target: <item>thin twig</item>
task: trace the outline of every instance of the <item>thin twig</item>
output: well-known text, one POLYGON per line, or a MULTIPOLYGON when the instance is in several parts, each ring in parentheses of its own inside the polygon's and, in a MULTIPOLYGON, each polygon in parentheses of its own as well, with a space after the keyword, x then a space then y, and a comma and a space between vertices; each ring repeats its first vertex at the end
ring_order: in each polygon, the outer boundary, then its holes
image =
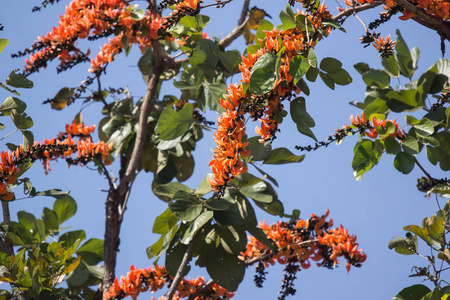
POLYGON ((354 9, 351 7, 345 9, 341 12, 332 17, 331 20, 335 21, 335 22, 340 20, 351 15, 353 15, 354 11, 356 13, 370 9, 371 9, 378 6, 383 4, 384 3, 380 1, 376 1, 374 2, 365 4, 357 6, 354 9))
POLYGON ((107 169, 106 168, 105 164, 100 159, 100 163, 102 167, 103 172, 105 175, 107 179, 111 190, 114 190, 115 188, 114 182, 112 178, 110 176, 107 169))
POLYGON ((222 7, 229 3, 233 1, 234 0, 228 0, 224 1, 220 1, 212 4, 208 4, 203 6, 200 6, 200 10, 201 9, 213 6, 222 6, 222 7))
POLYGON ((414 161, 416 165, 420 168, 427 177, 433 182, 436 180, 432 177, 431 176, 421 165, 418 161, 416 157, 414 157, 414 161))
POLYGON ((193 300, 198 296, 202 294, 212 286, 215 282, 215 281, 211 279, 206 283, 199 289, 194 293, 189 296, 188 300, 193 300))
POLYGON ((173 297, 183 276, 183 275, 188 264, 191 261, 193 252, 194 251, 194 247, 200 235, 200 231, 198 231, 194 236, 189 244, 187 249, 185 253, 184 254, 182 261, 172 282, 168 292, 166 294, 164 299, 167 300, 172 300, 173 297))
POLYGON ((5 139, 9 136, 13 134, 18 131, 20 130, 17 128, 15 130, 6 135, 0 139, 0 141, 1 141, 5 139))
POLYGON ((111 108, 108 105, 108 104, 104 98, 103 95, 101 88, 100 76, 97 75, 96 77, 98 85, 98 95, 100 98, 100 99, 108 110, 110 112, 111 112, 111 108))

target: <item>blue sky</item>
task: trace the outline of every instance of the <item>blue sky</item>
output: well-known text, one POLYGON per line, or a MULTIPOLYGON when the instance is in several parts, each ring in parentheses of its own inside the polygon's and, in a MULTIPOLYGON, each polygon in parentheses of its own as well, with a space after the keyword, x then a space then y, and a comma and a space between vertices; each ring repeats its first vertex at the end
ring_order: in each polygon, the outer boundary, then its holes
MULTIPOLYGON (((308 154, 301 164, 262 167, 279 181, 280 187, 277 191, 286 211, 301 209, 301 217, 307 218, 311 213, 322 215, 328 207, 336 225, 343 224, 351 234, 357 234, 360 245, 369 257, 360 269, 353 268, 347 275, 344 260, 338 269, 332 271, 314 266, 298 273, 296 282, 297 294, 294 298, 309 299, 390 299, 404 287, 421 283, 420 279, 408 277, 413 266, 426 266, 428 262, 417 256, 402 256, 387 248, 387 244, 393 236, 404 236, 403 226, 421 223, 423 218, 435 213, 437 207, 434 199, 426 199, 415 187, 417 178, 423 176, 417 167, 406 177, 394 169, 392 156, 384 155, 380 163, 359 182, 353 178, 351 164, 354 146, 358 137, 349 137, 339 146, 333 144, 326 148, 308 154)), ((352 67, 357 62, 367 62, 372 67, 381 68, 378 55, 373 47, 363 48, 358 39, 364 34, 364 28, 353 16, 343 24, 348 33, 336 31, 314 48, 319 59, 332 56, 340 60, 353 78, 353 84, 332 91, 319 81, 310 85, 311 93, 306 102, 308 111, 317 123, 313 131, 319 140, 324 140, 338 128, 349 121, 349 115, 361 112, 347 103, 354 100, 363 101, 365 88, 360 76, 352 67)), ((26 174, 38 191, 53 188, 69 190, 78 203, 78 213, 64 224, 74 230, 84 229, 88 238, 103 238, 105 205, 107 181, 94 170, 76 167, 70 168, 62 161, 51 163, 51 172, 46 176, 39 162, 26 174)), ((166 208, 166 204, 157 199, 151 192, 152 175, 142 173, 136 180, 122 226, 120 248, 116 276, 125 275, 131 264, 143 268, 153 263, 148 259, 144 250, 159 238, 151 233, 154 218, 166 208)), ((57 76, 54 62, 46 69, 29 77, 36 86, 30 90, 22 90, 20 98, 28 104, 27 112, 34 120, 33 132, 37 141, 56 136, 81 108, 81 101, 61 111, 51 110, 49 105, 41 105, 43 101, 54 96, 61 87, 76 87, 88 74, 86 64, 57 76)), ((11 59, 10 54, 29 47, 38 35, 44 35, 56 24, 68 1, 63 1, 40 12, 31 13, 31 9, 38 1, 5 1, 0 12, 0 19, 5 28, 0 34, 0 38, 8 38, 10 43, 0 55, 0 81, 4 80, 12 69, 23 68, 24 58, 11 59)), ((425 70, 441 57, 439 36, 434 32, 420 26, 412 21, 402 22, 395 17, 376 31, 385 36, 390 33, 395 39, 395 29, 399 28, 409 47, 418 46, 421 51, 418 74, 425 70)), ((136 65, 141 52, 136 46, 127 58, 123 53, 110 65, 102 82, 103 87, 128 87, 134 97, 144 96, 146 87, 136 65)), ((245 280, 233 298, 239 300, 253 297, 261 299, 275 299, 282 280, 282 266, 268 268, 269 274, 263 289, 255 288, 253 282, 254 269, 248 267, 245 280)), ((222 9, 210 8, 202 12, 212 17, 205 30, 209 36, 224 36, 236 25, 242 1, 236 1, 222 9)), ((186 184, 195 189, 209 170, 208 163, 212 156, 210 149, 214 148, 212 133, 206 133, 195 150, 195 172, 186 184)), ((298 133, 291 119, 287 117, 272 147, 285 147, 298 154, 293 146, 313 144, 313 140, 298 133)), ((36 198, 11 203, 12 217, 21 209, 40 215, 44 206, 52 207, 52 199, 36 198)), ((272 23, 279 24, 278 12, 285 7, 286 1, 257 0, 250 3, 264 9, 272 16, 272 23)), ((86 124, 99 124, 101 107, 98 102, 82 110, 86 124)), ((426 156, 422 154, 417 158, 434 177, 444 177, 443 172, 427 163, 426 156)), ((360 13, 360 17, 368 24, 383 9, 379 8, 371 12, 360 13)), ((0 149, 6 149, 5 142, 19 143, 21 135, 17 133, 0 142, 0 149)), ((170 82, 165 84, 161 95, 167 94, 180 95, 170 82)), ((246 48, 242 37, 228 47, 242 51, 246 48)), ((94 54, 100 45, 83 41, 79 45, 85 50, 88 46, 94 54)), ((277 219, 259 211, 259 221, 273 222, 277 219)), ((6 121, 6 129, 0 133, 0 138, 13 130, 13 126, 6 121)), ((326 1, 332 13, 336 12, 337 1, 326 1)), ((189 276, 205 275, 205 271, 194 268, 189 276)), ((419 251, 428 256, 429 251, 422 243, 419 251)), ((11 95, 4 91, 0 91, 0 101, 11 95)), ((217 114, 209 112, 207 118, 215 121, 217 114)), ((248 123, 248 132, 253 133, 255 124, 248 123)), ((237 82, 241 77, 237 73, 232 82, 237 82)), ((118 165, 114 165, 111 170, 117 174, 118 165)), ((405 125, 404 119, 400 115, 399 124, 405 125)), ((141 299, 149 299, 150 295, 143 294, 141 299)), ((146 1, 137 1, 142 7, 146 1)), ((403 78, 401 84, 407 83, 403 78)))

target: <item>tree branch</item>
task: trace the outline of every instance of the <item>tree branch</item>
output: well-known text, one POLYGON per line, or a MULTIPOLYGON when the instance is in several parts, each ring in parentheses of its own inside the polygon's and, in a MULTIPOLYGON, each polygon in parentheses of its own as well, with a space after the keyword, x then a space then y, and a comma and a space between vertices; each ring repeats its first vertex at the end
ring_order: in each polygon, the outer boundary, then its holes
POLYGON ((199 289, 194 293, 189 296, 188 300, 192 300, 196 299, 196 297, 202 294, 207 290, 213 285, 215 281, 211 279, 207 282, 199 289))
MULTIPOLYGON (((115 278, 115 270, 117 253, 120 241, 119 236, 123 215, 125 208, 125 201, 130 193, 131 185, 135 178, 137 173, 145 143, 148 129, 148 117, 150 114, 157 91, 161 75, 165 68, 165 61, 162 54, 163 50, 160 48, 159 41, 153 41, 152 44, 155 55, 155 64, 153 72, 148 84, 147 90, 142 103, 139 119, 139 125, 130 161, 121 166, 120 177, 120 183, 117 189, 110 188, 106 203, 105 237, 104 244, 105 270, 102 287, 103 291, 107 291, 115 278)), ((153 3, 156 8, 156 1, 152 0, 153 3)))
POLYGON ((242 34, 246 23, 247 23, 248 19, 247 14, 249 8, 249 4, 250 0, 245 0, 244 3, 241 13, 240 19, 238 20, 238 24, 225 38, 220 41, 219 45, 225 48, 228 46, 237 38, 242 34))
MULTIPOLYGON (((9 255, 14 255, 13 245, 11 240, 5 235, 7 234, 3 234, 0 238, 2 243, 0 250, 3 252, 7 253, 9 255)), ((6 225, 10 225, 10 218, 9 203, 6 201, 0 201, 2 202, 3 222, 6 225)))
POLYGON ((431 29, 435 31, 442 37, 450 41, 450 22, 446 21, 442 19, 429 14, 423 9, 414 5, 406 0, 394 0, 398 5, 406 9, 417 16, 411 18, 422 25, 431 29))
POLYGON ((194 247, 200 235, 200 231, 198 231, 194 236, 189 244, 187 249, 184 255, 181 263, 179 267, 171 285, 168 292, 166 294, 164 299, 167 300, 172 300, 173 297, 183 277, 183 275, 188 264, 191 261, 193 252, 194 251, 194 247))
POLYGON ((356 13, 370 9, 371 9, 378 6, 383 4, 384 3, 380 1, 376 1, 372 3, 369 3, 353 7, 349 7, 345 9, 341 12, 332 17, 331 19, 336 22, 355 13, 356 13))

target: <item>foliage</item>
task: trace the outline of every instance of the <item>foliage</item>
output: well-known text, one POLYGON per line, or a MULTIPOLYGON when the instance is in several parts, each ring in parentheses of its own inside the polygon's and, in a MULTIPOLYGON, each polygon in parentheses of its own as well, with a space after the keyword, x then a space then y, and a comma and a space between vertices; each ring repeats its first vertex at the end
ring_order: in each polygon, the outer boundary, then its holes
MULTIPOLYGON (((371 44, 379 51, 383 69, 372 69, 365 61, 354 65, 366 87, 364 102, 351 102, 363 113, 350 117, 351 125, 345 125, 326 141, 319 141, 312 130, 317 124, 307 109, 307 98, 313 94, 310 86, 319 78, 330 89, 351 84, 353 79, 336 57, 319 58, 314 49, 334 31, 341 30, 347 16, 381 5, 382 1, 345 1, 347 7, 334 16, 321 1, 290 1, 279 14, 280 24, 276 26, 267 20, 268 12, 245 1, 237 27, 225 38, 209 38, 204 30, 211 18, 203 13, 211 6, 222 7, 233 0, 205 4, 197 0, 149 2, 145 10, 126 1, 73 0, 54 29, 15 57, 28 56, 23 74, 14 69, 1 86, 9 93, 20 96, 16 89, 34 87, 28 77, 48 65, 53 59, 59 59, 58 72, 67 71, 84 62, 90 62, 90 75, 76 88, 62 87, 54 97, 44 101, 56 110, 65 110, 84 97, 84 103, 101 102, 103 116, 98 125, 100 142, 94 143, 91 135, 97 126, 84 126, 82 112, 54 139, 35 142, 30 129, 34 122, 25 112, 27 105, 17 97, 9 96, 0 107, 1 116, 10 116, 16 131, 22 131, 22 145, 7 144, 9 150, 1 151, 0 190, 4 219, 1 225, 0 280, 11 284, 12 291, 1 290, 0 299, 41 299, 120 299, 130 296, 134 299, 142 292, 154 292, 168 285, 164 299, 229 299, 237 291, 249 265, 257 264, 256 286, 262 286, 268 265, 276 263, 286 264, 279 300, 295 294, 294 281, 299 270, 308 269, 314 260, 319 267, 335 268, 340 258, 346 260, 346 268, 360 267, 367 257, 353 236, 342 225, 332 229, 333 221, 326 219, 328 214, 301 219, 297 208, 288 215, 277 193, 278 181, 264 170, 265 165, 281 165, 302 162, 305 156, 295 154, 286 148, 272 146, 288 113, 299 133, 315 140, 314 146, 296 146, 298 150, 314 150, 358 133, 359 139, 355 144, 352 167, 357 180, 379 163, 383 153, 394 155, 394 168, 407 175, 417 166, 426 176, 418 180, 418 189, 428 197, 433 193, 448 197, 450 181, 446 178, 434 178, 419 162, 417 157, 425 147, 429 162, 444 171, 450 170, 450 109, 447 105, 450 93, 450 60, 442 58, 421 75, 416 77, 420 52, 417 47, 410 49, 398 30, 395 41, 370 32, 362 21, 366 34, 360 41, 367 46, 371 44), (84 230, 68 231, 61 235, 61 225, 75 214, 78 206, 71 196, 58 190, 38 191, 24 174, 36 160, 42 160, 46 175, 50 169, 49 162, 63 157, 69 165, 87 166, 91 161, 107 182, 105 240, 91 239, 79 246, 86 237, 84 230), (154 220, 152 232, 161 236, 146 252, 154 262, 155 268, 138 269, 132 266, 128 275, 119 281, 115 274, 120 229, 135 178, 142 171, 153 173, 152 188, 155 195, 167 203, 167 209, 154 220), (140 48, 142 55, 137 64, 147 88, 146 95, 137 101, 126 88, 101 88, 107 67, 120 52, 128 54, 134 44, 140 48), (209 165, 212 171, 195 188, 184 184, 193 174, 196 163, 193 156, 197 143, 210 130, 214 130, 215 149, 209 165), (10 221, 9 208, 18 198, 14 189, 22 183, 24 188, 24 199, 45 196, 56 198, 52 209, 44 208, 41 219, 24 211, 17 213, 18 222, 10 221), (93 41, 110 37, 95 57, 90 58, 90 50, 80 51, 77 40, 93 41), (186 279, 193 257, 197 266, 205 268, 212 280, 186 279), (268 214, 289 219, 271 225, 257 224, 256 207, 268 214), (226 47, 242 34, 248 46, 243 53, 226 47), (180 95, 160 95, 164 82, 171 82, 180 95), (203 114, 209 111, 220 113, 216 127, 203 114), (404 115, 405 127, 387 117, 393 113, 404 115), (249 120, 261 122, 255 129, 257 136, 248 135, 249 120), (119 169, 116 179, 107 168, 115 159, 119 169), (249 166, 253 166, 259 175, 249 173, 249 166), (165 266, 156 265, 164 255, 165 266), (304 11, 292 9, 297 2, 304 11), (427 100, 434 97, 438 100, 430 105, 427 100), (237 82, 234 76, 240 73, 243 78, 237 82), (101 283, 97 292, 90 287, 101 283)), ((447 241, 450 219, 449 202, 433 216, 423 220, 422 226, 408 225, 406 237, 392 239, 388 247, 404 255, 416 254, 428 260, 429 267, 415 267, 415 275, 431 281, 435 290, 419 284, 406 288, 392 299, 447 299, 450 287, 442 278, 445 264, 450 264, 450 246, 447 241), (427 244, 432 253, 424 257, 418 250, 419 238, 427 244)), ((380 19, 368 24, 373 30, 400 11, 402 20, 412 19, 440 33, 445 53, 445 39, 450 40, 449 1, 386 1, 380 19)), ((0 38, 0 53, 9 41, 0 38)), ((53 1, 43 1, 42 8, 53 1)))

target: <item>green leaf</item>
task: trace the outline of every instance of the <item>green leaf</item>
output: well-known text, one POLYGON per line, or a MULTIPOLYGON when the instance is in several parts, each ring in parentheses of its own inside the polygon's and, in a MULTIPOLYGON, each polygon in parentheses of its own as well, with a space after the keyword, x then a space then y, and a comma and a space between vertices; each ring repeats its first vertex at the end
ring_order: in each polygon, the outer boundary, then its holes
MULTIPOLYGON (((176 243, 175 245, 171 244, 169 248, 166 252, 165 262, 165 266, 168 274, 174 276, 176 275, 179 267, 186 252, 187 248, 187 246, 181 243, 176 243)), ((183 270, 182 276, 186 276, 190 269, 190 265, 186 265, 188 266, 183 270)))
POLYGON ((202 196, 210 192, 211 190, 211 186, 208 181, 207 179, 208 177, 212 178, 213 175, 210 173, 208 174, 207 174, 200 184, 196 191, 195 192, 196 195, 198 195, 202 196))
POLYGON ((277 199, 270 203, 256 202, 255 203, 256 205, 267 213, 273 215, 283 217, 284 215, 284 206, 281 201, 280 201, 277 199))
POLYGON ((371 119, 374 114, 380 114, 384 115, 388 112, 390 111, 389 107, 387 106, 386 101, 382 99, 377 97, 377 98, 364 107, 363 107, 366 117, 367 115, 368 120, 372 120, 371 119))
POLYGON ((285 148, 277 148, 273 150, 271 154, 268 158, 264 160, 264 164, 283 164, 303 161, 305 155, 296 155, 294 154, 289 150, 285 148))
POLYGON ((193 221, 201 213, 202 209, 202 205, 200 201, 195 197, 184 191, 177 191, 173 197, 173 201, 169 203, 169 208, 172 213, 180 220, 187 221, 193 221))
POLYGON ((261 95, 266 93, 273 89, 276 79, 276 72, 275 68, 277 57, 277 55, 272 53, 266 53, 259 58, 254 65, 251 72, 250 83, 250 90, 252 94, 257 95, 261 95))
POLYGON ((264 176, 271 182, 276 186, 279 187, 279 185, 275 178, 274 178, 267 173, 263 170, 259 168, 253 163, 250 164, 254 167, 264 176))
POLYGON ((439 154, 440 168, 443 170, 450 170, 450 133, 445 131, 444 131, 437 133, 435 136, 438 141, 439 141, 440 145, 437 149, 439 150, 439 154))
POLYGON ((233 183, 235 183, 238 188, 246 186, 250 186, 260 182, 265 178, 259 178, 247 172, 237 176, 233 181, 233 183))
POLYGON ((377 146, 375 142, 371 141, 372 140, 363 139, 356 144, 354 148, 354 155, 352 163, 353 173, 354 171, 354 176, 356 180, 360 180, 364 174, 374 167, 379 161, 381 156, 382 150, 377 146))
POLYGON ((434 132, 434 127, 432 121, 426 118, 424 118, 420 121, 421 122, 412 126, 415 128, 416 135, 417 133, 419 136, 426 137, 432 135, 434 132))
POLYGON ((194 236, 197 232, 199 230, 207 223, 213 218, 213 211, 206 211, 201 214, 192 222, 184 233, 184 234, 181 240, 181 243, 188 245, 191 241, 194 236))
POLYGON ((364 63, 358 63, 354 65, 354 67, 356 70, 357 71, 362 75, 368 71, 370 70, 370 68, 368 64, 364 63))
POLYGON ((255 213, 253 208, 248 200, 240 193, 232 191, 231 193, 226 193, 223 198, 228 201, 232 204, 227 211, 214 211, 214 218, 219 224, 227 226, 240 226, 245 225, 254 227, 257 223, 255 213))
POLYGON ((317 68, 317 57, 313 49, 314 48, 310 48, 308 52, 307 60, 311 67, 316 68, 317 68))
POLYGON ((308 18, 303 14, 297 14, 295 18, 297 23, 297 28, 303 32, 308 32, 309 34, 310 35, 314 33, 316 31, 314 26, 308 18))
POLYGON ((175 195, 175 193, 179 191, 183 191, 189 193, 192 191, 189 187, 181 183, 177 182, 172 182, 168 183, 159 185, 154 188, 154 193, 158 195, 165 196, 171 198, 175 195))
POLYGON ((0 38, 0 54, 9 43, 8 39, 2 38, 0 38))
POLYGON ((79 264, 77 268, 71 273, 67 276, 66 280, 69 287, 73 288, 77 287, 81 287, 89 278, 90 273, 88 269, 86 268, 85 264, 79 264))
POLYGON ((239 285, 244 278, 246 266, 244 262, 237 257, 236 255, 227 253, 223 247, 219 246, 214 256, 210 258, 209 262, 206 266, 208 273, 211 277, 216 283, 229 291, 236 291, 239 285))
POLYGON ((387 104, 390 109, 395 112, 414 111, 420 108, 422 106, 421 104, 419 108, 420 100, 420 94, 418 90, 413 89, 409 90, 392 91, 387 93, 386 96, 388 98, 387 104))
POLYGON ((204 203, 206 207, 212 210, 224 211, 229 210, 227 209, 233 204, 224 198, 218 198, 214 197, 207 200, 204 203))
POLYGON ((89 265, 85 262, 83 261, 84 264, 88 270, 90 274, 99 279, 103 278, 104 276, 104 266, 98 265, 89 265))
POLYGON ((334 58, 330 57, 323 58, 320 64, 320 69, 328 73, 334 73, 339 71, 342 67, 342 63, 338 60, 334 58))
POLYGON ((10 116, 15 125, 18 129, 27 129, 33 126, 33 122, 31 118, 25 113, 18 113, 14 111, 10 111, 10 116))
POLYGON ((445 219, 443 218, 435 218, 427 230, 430 238, 430 243, 435 246, 439 248, 437 249, 443 250, 443 249, 446 244, 444 239, 443 241, 443 238, 445 230, 445 219))
POLYGON ((138 21, 142 20, 145 15, 145 11, 142 9, 138 9, 131 12, 131 18, 134 20, 138 21))
POLYGON ((199 92, 200 94, 199 100, 203 102, 205 107, 218 112, 218 113, 222 113, 224 110, 220 103, 220 99, 226 91, 226 84, 222 81, 217 82, 215 83, 211 83, 205 80, 202 84, 202 87, 199 92))
POLYGON ((244 228, 240 227, 224 226, 219 225, 215 225, 216 233, 218 236, 221 245, 227 253, 238 255, 246 249, 247 241, 247 236, 244 228))
POLYGON ((96 238, 92 238, 85 242, 77 251, 77 255, 81 256, 82 260, 84 261, 90 265, 94 265, 104 260, 104 244, 103 240, 96 238))
POLYGON ((30 213, 23 211, 19 211, 17 214, 19 223, 25 228, 28 230, 32 230, 36 221, 36 219, 34 215, 30 213))
POLYGON ((197 42, 197 46, 195 51, 194 49, 194 53, 198 50, 200 49, 204 54, 205 52, 205 59, 202 59, 204 60, 200 62, 200 65, 205 65, 212 68, 216 67, 219 60, 219 49, 216 43, 213 41, 209 39, 201 39, 197 42))
POLYGON ((261 161, 266 159, 271 156, 272 151, 271 147, 271 143, 269 141, 262 143, 259 142, 259 136, 256 136, 249 139, 244 140, 243 142, 247 142, 249 143, 246 149, 249 149, 251 152, 249 159, 249 161, 261 161))
POLYGON ((7 97, 0 107, 0 111, 5 115, 9 115, 10 111, 14 109, 16 113, 20 113, 19 114, 24 112, 27 106, 26 103, 19 99, 14 97, 7 97))
POLYGON ((411 136, 407 136, 402 142, 402 147, 405 152, 412 155, 415 155, 419 153, 419 144, 417 140, 413 137, 411 136))
POLYGON ((241 55, 239 51, 235 49, 236 50, 232 50, 224 52, 219 52, 219 59, 222 64, 228 73, 233 74, 240 72, 239 68, 239 64, 240 64, 242 60, 241 55))
POLYGON ((314 134, 310 129, 310 127, 314 127, 315 123, 313 119, 306 111, 305 99, 302 96, 291 101, 290 108, 291 116, 293 121, 297 124, 297 128, 299 132, 312 138, 316 141, 317 140, 314 134))
POLYGON ((310 67, 306 74, 306 79, 311 82, 315 82, 316 79, 319 74, 319 69, 315 67, 310 67))
POLYGON ((37 196, 41 196, 52 197, 56 199, 62 199, 67 197, 69 193, 70 192, 61 192, 61 190, 57 189, 49 189, 51 190, 37 192, 36 195, 37 196))
POLYGON ((411 49, 410 53, 412 61, 412 69, 415 70, 416 70, 418 66, 417 63, 419 59, 420 55, 420 51, 418 47, 413 47, 415 48, 411 49))
POLYGON ((388 136, 387 136, 384 141, 384 142, 386 153, 390 154, 395 155, 399 154, 401 150, 401 146, 400 145, 394 137, 388 136))
POLYGON ((391 239, 391 240, 388 245, 389 249, 395 249, 396 252, 403 255, 411 255, 417 253, 417 236, 413 236, 410 232, 406 234, 406 239, 398 237, 391 239))
POLYGON ((296 55, 291 61, 289 67, 289 71, 290 75, 294 77, 293 82, 296 83, 302 79, 302 78, 307 72, 310 68, 310 62, 306 58, 301 55, 296 55))
POLYGON ((169 107, 166 108, 161 114, 156 127, 155 132, 161 140, 172 140, 185 134, 191 127, 195 120, 192 116, 193 114, 193 108, 192 104, 187 103, 181 110, 177 112, 169 107))
POLYGON ((23 140, 23 148, 26 149, 27 149, 33 145, 34 141, 34 136, 32 132, 28 130, 22 130, 23 140))
POLYGON ((430 244, 430 239, 428 235, 428 231, 421 227, 416 225, 408 225, 403 228, 403 230, 413 233, 417 235, 428 244, 430 244))
POLYGON ((373 86, 375 86, 381 88, 388 87, 390 82, 390 78, 389 74, 382 70, 369 69, 362 76, 363 81, 365 82, 368 87, 373 86))
POLYGON ((156 217, 153 226, 152 231, 153 233, 164 234, 171 228, 177 224, 178 220, 169 209, 166 209, 163 213, 156 217))
MULTIPOLYGON (((54 202, 53 209, 56 214, 57 214, 60 224, 72 217, 76 212, 77 210, 77 206, 76 202, 71 196, 67 195, 66 195, 62 198, 56 198, 58 199, 54 202)), ((55 190, 50 190, 53 191, 55 190)))
POLYGON ((18 88, 32 88, 33 86, 33 82, 27 79, 24 75, 20 73, 15 73, 19 70, 17 69, 13 71, 12 71, 5 81, 5 83, 13 87, 18 88))
POLYGON ((335 84, 333 80, 326 74, 320 71, 319 70, 319 75, 322 80, 325 84, 326 86, 333 90, 335 89, 335 84))
POLYGON ((301 80, 296 83, 297 85, 304 94, 308 96, 310 95, 310 90, 307 84, 306 85, 306 81, 302 78, 301 80))
POLYGON ((386 72, 392 77, 397 77, 399 76, 399 72, 398 63, 395 57, 396 56, 390 56, 388 57, 382 57, 382 64, 386 72))
POLYGON ((239 190, 243 195, 253 199, 254 200, 258 202, 266 203, 270 203, 277 199, 278 196, 273 188, 269 183, 262 181, 259 182, 253 185, 244 186, 239 188, 239 190))
POLYGON ((406 43, 401 35, 399 30, 397 28, 396 32, 397 36, 395 48, 396 52, 394 55, 398 63, 400 74, 408 78, 411 78, 415 70, 414 68, 413 61, 410 50, 409 49, 406 43))
POLYGON ((46 207, 45 206, 42 215, 42 221, 43 219, 45 225, 46 231, 47 232, 51 233, 59 231, 59 227, 60 223, 57 215, 56 212, 46 207))
POLYGON ((435 165, 438 163, 439 159, 439 151, 437 148, 429 146, 426 146, 427 153, 427 157, 431 164, 435 165))
POLYGON ((327 75, 333 80, 335 84, 343 86, 352 83, 352 79, 348 72, 346 70, 342 69, 341 69, 336 72, 330 73, 330 71, 327 75))
POLYGON ((415 162, 413 156, 410 154, 405 152, 401 152, 395 157, 394 161, 394 165, 397 170, 404 174, 408 174, 413 170, 415 162))
POLYGON ((282 23, 282 29, 284 30, 288 30, 292 29, 296 27, 296 23, 294 18, 290 15, 284 11, 281 11, 279 15, 279 17, 282 23))
POLYGON ((71 247, 77 243, 81 242, 82 240, 86 239, 86 235, 84 231, 85 230, 79 230, 75 231, 71 231, 63 234, 59 237, 58 242, 63 242, 62 246, 66 248, 71 247))
POLYGON ((424 296, 430 292, 432 291, 425 285, 417 284, 419 285, 414 285, 403 289, 402 291, 392 298, 392 300, 421 300, 423 296, 424 296))

